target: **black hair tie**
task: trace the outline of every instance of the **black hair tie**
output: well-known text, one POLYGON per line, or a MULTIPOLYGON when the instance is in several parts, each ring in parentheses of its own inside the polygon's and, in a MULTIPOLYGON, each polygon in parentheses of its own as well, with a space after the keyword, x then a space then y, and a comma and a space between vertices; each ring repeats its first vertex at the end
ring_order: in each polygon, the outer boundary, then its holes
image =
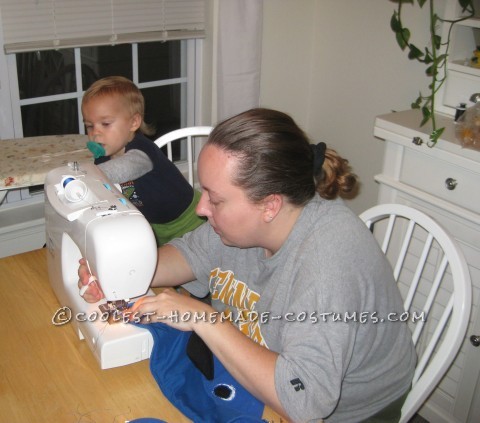
POLYGON ((317 144, 311 144, 310 143, 313 154, 313 170, 315 176, 322 168, 325 158, 326 144, 323 142, 321 142, 317 144))

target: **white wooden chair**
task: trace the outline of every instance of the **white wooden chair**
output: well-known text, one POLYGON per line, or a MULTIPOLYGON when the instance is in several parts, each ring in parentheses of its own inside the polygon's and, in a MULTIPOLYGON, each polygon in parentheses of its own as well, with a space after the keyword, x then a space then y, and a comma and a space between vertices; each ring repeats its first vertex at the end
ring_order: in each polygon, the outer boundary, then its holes
POLYGON ((395 276, 404 300, 404 308, 411 317, 414 312, 423 317, 415 323, 409 323, 418 358, 411 389, 403 406, 400 422, 405 423, 415 414, 439 383, 457 355, 465 336, 470 314, 472 294, 470 274, 463 254, 457 243, 434 219, 411 207, 398 204, 384 204, 372 207, 359 216, 372 231, 392 264, 395 276))
POLYGON ((213 128, 209 126, 197 126, 193 127, 188 127, 175 130, 161 136, 154 141, 160 148, 167 146, 167 156, 171 161, 173 160, 172 151, 172 143, 177 142, 186 141, 187 163, 187 178, 192 187, 194 184, 194 164, 195 160, 193 143, 195 138, 200 137, 206 137, 209 135, 213 128))

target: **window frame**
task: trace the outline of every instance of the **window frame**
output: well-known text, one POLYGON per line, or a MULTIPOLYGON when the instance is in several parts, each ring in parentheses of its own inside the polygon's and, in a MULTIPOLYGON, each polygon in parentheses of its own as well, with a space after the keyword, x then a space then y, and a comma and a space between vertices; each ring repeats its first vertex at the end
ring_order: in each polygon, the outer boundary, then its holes
MULTIPOLYGON (((132 63, 133 81, 140 89, 187 83, 182 86, 182 98, 186 97, 186 102, 181 112, 181 127, 192 126, 196 125, 199 107, 199 86, 201 79, 201 66, 196 64, 201 55, 196 51, 202 49, 202 39, 181 40, 181 64, 183 77, 139 83, 138 79, 139 75, 138 68, 138 43, 132 43, 132 63)), ((7 64, 8 82, 10 89, 10 104, 13 128, 13 138, 22 138, 23 134, 21 110, 21 106, 44 103, 46 99, 53 101, 72 99, 77 99, 78 121, 81 135, 85 133, 81 112, 81 101, 84 91, 82 84, 80 47, 74 48, 75 69, 77 84, 77 90, 73 92, 48 96, 25 99, 20 99, 17 72, 16 55, 12 53, 4 56, 7 64)))
MULTIPOLYGON (((21 106, 35 104, 44 103, 47 98, 52 101, 71 99, 77 99, 77 105, 80 133, 85 134, 81 109, 81 101, 84 91, 82 85, 80 47, 74 49, 75 67, 77 83, 77 90, 73 92, 29 99, 20 99, 16 58, 16 53, 6 54, 2 48, 0 52, 0 143, 2 139, 23 138, 23 130, 21 110, 21 106)), ((185 98, 185 103, 181 108, 181 127, 195 126, 200 125, 203 42, 202 38, 181 39, 181 64, 184 77, 138 83, 138 43, 130 43, 132 50, 132 80, 140 89, 181 83, 182 94, 181 99, 185 98)), ((10 191, 6 202, 18 201, 30 198, 29 188, 10 191)), ((186 161, 181 160, 175 163, 182 173, 186 174, 188 170, 186 161)), ((194 150, 194 160, 197 160, 200 148, 194 150)), ((0 42, 3 42, 2 35, 0 30, 0 42)))

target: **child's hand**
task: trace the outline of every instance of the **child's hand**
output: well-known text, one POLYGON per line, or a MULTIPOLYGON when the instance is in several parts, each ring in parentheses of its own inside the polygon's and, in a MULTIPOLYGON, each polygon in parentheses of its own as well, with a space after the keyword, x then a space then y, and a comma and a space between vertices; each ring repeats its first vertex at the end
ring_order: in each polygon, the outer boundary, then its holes
POLYGON ((78 285, 80 291, 80 295, 83 297, 86 302, 92 303, 97 302, 105 297, 99 285, 95 280, 91 281, 91 275, 86 264, 86 260, 83 258, 79 260, 80 265, 78 269, 78 274, 79 278, 78 285))

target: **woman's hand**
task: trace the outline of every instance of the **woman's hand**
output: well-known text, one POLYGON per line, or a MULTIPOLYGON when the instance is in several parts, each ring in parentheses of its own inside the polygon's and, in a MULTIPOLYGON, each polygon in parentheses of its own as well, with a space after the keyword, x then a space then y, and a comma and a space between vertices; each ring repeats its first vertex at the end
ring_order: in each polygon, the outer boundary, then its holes
POLYGON ((86 259, 82 258, 79 261, 78 275, 79 277, 78 285, 80 292, 87 286, 86 290, 82 296, 86 302, 92 303, 97 302, 105 297, 100 287, 96 281, 90 282, 91 275, 89 271, 87 266, 86 259))
POLYGON ((141 298, 127 311, 126 315, 132 321, 141 321, 142 323, 161 322, 180 330, 185 331, 194 331, 198 325, 204 323, 211 323, 216 318, 220 321, 220 315, 210 306, 200 301, 185 295, 177 293, 174 289, 169 288, 164 290, 156 296, 146 296, 141 298))
POLYGON ((132 321, 137 321, 143 316, 142 323, 161 322, 182 331, 195 331, 228 370, 246 389, 281 415, 286 415, 280 403, 276 393, 274 380, 275 366, 278 354, 255 342, 243 333, 229 321, 222 318, 221 314, 209 305, 188 296, 177 293, 173 288, 164 290, 156 296, 145 296, 138 300, 124 315, 132 321))

